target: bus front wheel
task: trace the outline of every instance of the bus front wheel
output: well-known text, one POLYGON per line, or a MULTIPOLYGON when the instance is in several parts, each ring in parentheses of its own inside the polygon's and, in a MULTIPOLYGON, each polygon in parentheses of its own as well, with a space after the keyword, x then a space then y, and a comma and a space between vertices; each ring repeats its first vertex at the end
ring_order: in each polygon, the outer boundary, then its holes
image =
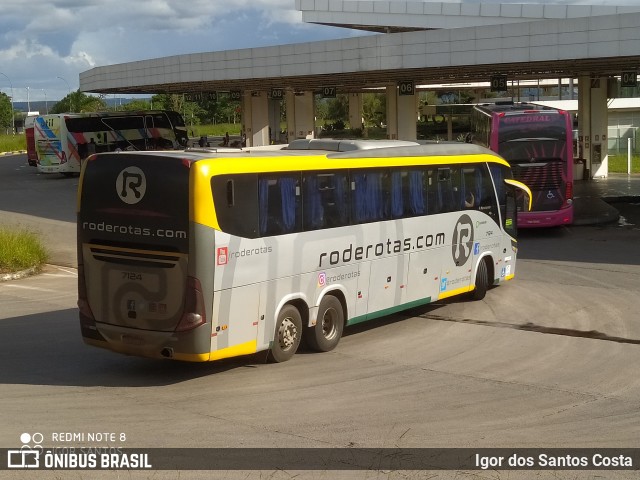
POLYGON ((289 360, 296 352, 300 343, 302 334, 302 321, 300 313, 297 308, 292 305, 285 305, 279 313, 275 329, 275 336, 270 353, 270 359, 277 363, 283 362, 289 360))
POLYGON ((336 347, 342 335, 344 324, 344 312, 341 302, 334 295, 326 295, 320 303, 318 310, 318 315, 316 325, 307 328, 305 332, 305 338, 307 343, 310 348, 316 351, 324 352, 332 350, 336 347))
POLYGON ((488 287, 488 273, 486 260, 482 259, 479 265, 476 273, 475 288, 472 294, 473 300, 481 300, 485 297, 488 287))

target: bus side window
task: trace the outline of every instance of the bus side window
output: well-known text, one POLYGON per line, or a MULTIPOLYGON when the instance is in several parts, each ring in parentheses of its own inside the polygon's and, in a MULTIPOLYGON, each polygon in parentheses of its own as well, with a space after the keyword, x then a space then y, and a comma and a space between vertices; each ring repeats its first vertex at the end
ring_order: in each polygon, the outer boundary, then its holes
POLYGON ((451 168, 439 168, 437 174, 438 174, 437 183, 437 196, 440 207, 439 213, 444 213, 453 211, 457 209, 455 198, 455 193, 453 183, 451 168))
POLYGON ((212 176, 211 185, 216 216, 221 230, 232 235, 248 238, 256 238, 258 234, 258 211, 257 202, 258 196, 257 189, 258 185, 257 174, 233 174, 229 175, 212 176))
POLYGON ((482 171, 479 165, 467 167, 461 168, 461 184, 460 188, 461 194, 461 209, 473 209, 478 210, 480 204, 483 200, 482 183, 482 171))
POLYGON ((504 209, 505 213, 504 217, 504 230, 510 235, 515 238, 517 234, 517 203, 515 187, 505 185, 505 205, 504 209))
POLYGON ((388 202, 390 198, 390 190, 386 184, 390 184, 382 171, 369 170, 371 171, 363 171, 353 174, 351 180, 351 188, 353 197, 352 206, 352 215, 353 223, 357 224, 383 220, 388 218, 388 202))
POLYGON ((260 230, 260 235, 268 236, 292 233, 299 231, 300 215, 300 193, 299 176, 284 175, 282 176, 262 176, 259 180, 258 190, 259 194, 260 230))
POLYGON ((435 214, 440 213, 441 207, 437 193, 437 187, 438 183, 437 178, 437 172, 433 169, 428 169, 425 176, 425 183, 427 194, 427 214, 435 214))
POLYGON ((426 185, 426 175, 424 170, 412 169, 412 170, 400 172, 402 177, 403 205, 403 213, 404 217, 410 217, 423 215, 427 215, 427 207, 428 203, 426 185))
MULTIPOLYGON (((506 203, 507 185, 502 181, 506 178, 512 178, 508 168, 500 165, 491 164, 490 167, 491 176, 493 179, 493 183, 495 187, 500 215, 504 220, 506 217, 506 203)), ((489 211, 487 212, 499 225, 498 213, 489 211)), ((493 190, 493 184, 489 187, 493 190)))
POLYGON ((303 175, 303 230, 313 230, 323 228, 330 228, 347 225, 349 222, 348 177, 345 171, 334 173, 312 173, 303 175))

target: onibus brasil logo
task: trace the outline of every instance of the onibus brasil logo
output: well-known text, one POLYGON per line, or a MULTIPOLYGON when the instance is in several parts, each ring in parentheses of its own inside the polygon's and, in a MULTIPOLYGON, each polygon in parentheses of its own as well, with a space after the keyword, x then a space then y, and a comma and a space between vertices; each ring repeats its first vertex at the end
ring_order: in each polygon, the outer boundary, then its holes
MULTIPOLYGON (((148 453, 139 453, 124 451, 120 448, 110 447, 64 447, 60 448, 54 447, 43 447, 44 435, 40 433, 24 433, 20 435, 21 448, 7 449, 7 469, 53 469, 57 470, 64 469, 104 469, 113 470, 124 469, 128 470, 135 469, 152 469, 148 453)), ((88 433, 86 438, 97 438, 98 435, 111 441, 116 441, 117 434, 113 433, 88 433)), ((65 435, 71 438, 76 435, 69 433, 57 435, 65 435)), ((125 434, 121 433, 119 440, 124 441, 125 434)), ((85 434, 77 434, 80 438, 84 438, 85 434)), ((51 437, 56 439, 56 433, 51 437)))
POLYGON ((20 436, 20 441, 23 445, 18 449, 8 450, 7 464, 8 468, 40 468, 40 458, 43 451, 42 443, 45 437, 40 433, 28 434, 30 433, 22 433, 20 436))

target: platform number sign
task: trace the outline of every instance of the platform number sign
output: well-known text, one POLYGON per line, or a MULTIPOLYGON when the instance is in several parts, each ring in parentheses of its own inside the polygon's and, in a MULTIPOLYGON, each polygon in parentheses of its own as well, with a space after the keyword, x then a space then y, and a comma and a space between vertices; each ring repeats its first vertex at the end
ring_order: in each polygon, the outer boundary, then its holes
POLYGON ((327 87, 322 87, 322 98, 336 98, 336 87, 334 86, 325 86, 327 87))
POLYGON ((637 87, 638 84, 637 79, 637 72, 635 71, 625 71, 627 72, 622 72, 621 79, 621 87, 637 87))
POLYGON ((232 90, 229 92, 229 96, 231 100, 237 101, 241 100, 242 94, 240 90, 232 90))
POLYGON ((414 95, 415 91, 414 86, 414 82, 412 81, 399 81, 398 84, 399 95, 414 95))
POLYGON ((502 92, 507 90, 507 75, 503 74, 495 75, 491 76, 490 85, 490 92, 502 92))
POLYGON ((284 93, 282 89, 277 88, 273 88, 271 91, 271 98, 274 99, 281 99, 284 97, 284 93))

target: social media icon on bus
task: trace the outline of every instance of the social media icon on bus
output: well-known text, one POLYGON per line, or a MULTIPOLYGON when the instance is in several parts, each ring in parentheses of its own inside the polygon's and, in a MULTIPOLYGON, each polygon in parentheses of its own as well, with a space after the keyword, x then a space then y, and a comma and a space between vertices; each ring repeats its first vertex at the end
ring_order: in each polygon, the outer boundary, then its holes
POLYGON ((216 264, 219 265, 226 265, 228 262, 228 247, 219 247, 217 250, 217 256, 216 264))

